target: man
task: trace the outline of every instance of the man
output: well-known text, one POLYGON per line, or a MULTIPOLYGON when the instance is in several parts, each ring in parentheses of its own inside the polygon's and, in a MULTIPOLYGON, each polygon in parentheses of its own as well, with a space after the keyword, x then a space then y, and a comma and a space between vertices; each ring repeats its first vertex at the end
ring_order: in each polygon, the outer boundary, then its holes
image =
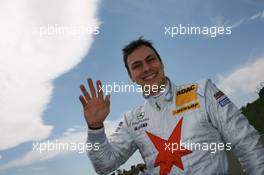
POLYGON ((256 130, 250 125, 246 119, 229 99, 209 80, 201 81, 179 86, 174 84, 164 75, 164 66, 158 53, 149 41, 144 40, 140 38, 128 44, 123 50, 123 57, 125 66, 132 81, 143 87, 147 86, 151 87, 158 86, 155 91, 151 88, 147 89, 150 93, 143 93, 145 100, 144 104, 124 114, 123 118, 116 130, 109 138, 106 137, 103 123, 109 113, 110 99, 108 94, 104 99, 100 81, 96 81, 97 91, 94 87, 91 79, 87 80, 90 90, 90 95, 83 84, 81 87, 83 94, 80 99, 84 109, 84 114, 88 127, 88 137, 87 141, 91 143, 99 143, 99 150, 93 150, 89 151, 89 156, 98 174, 107 174, 115 170, 122 164, 138 149, 147 166, 147 174, 153 175, 158 174, 162 175, 169 174, 196 174, 200 175, 209 174, 227 174, 228 170, 228 164, 225 151, 232 149, 238 157, 243 168, 247 174, 264 175, 264 150, 259 141, 260 136, 256 130))

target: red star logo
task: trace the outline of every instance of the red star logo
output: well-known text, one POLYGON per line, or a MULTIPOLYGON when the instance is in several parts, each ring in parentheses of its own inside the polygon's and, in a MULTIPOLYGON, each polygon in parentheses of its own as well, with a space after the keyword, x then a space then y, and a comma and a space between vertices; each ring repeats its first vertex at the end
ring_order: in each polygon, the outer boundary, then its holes
POLYGON ((181 158, 182 157, 193 152, 187 149, 186 149, 180 145, 181 132, 182 122, 183 118, 181 118, 179 122, 177 124, 171 135, 168 140, 165 140, 151 133, 146 131, 147 134, 150 139, 156 148, 159 152, 155 160, 155 164, 154 165, 155 167, 160 166, 160 175, 166 175, 170 172, 173 165, 174 165, 181 169, 182 170, 184 170, 183 164, 181 158), (176 145, 178 149, 173 149, 172 151, 172 144, 176 145), (169 148, 168 144, 169 145, 171 146, 169 148))

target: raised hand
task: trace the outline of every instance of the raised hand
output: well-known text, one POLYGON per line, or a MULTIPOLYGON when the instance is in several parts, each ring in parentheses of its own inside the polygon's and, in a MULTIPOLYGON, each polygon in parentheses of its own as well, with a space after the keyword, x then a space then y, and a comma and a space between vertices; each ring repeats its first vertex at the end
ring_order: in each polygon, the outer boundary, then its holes
POLYGON ((107 95, 104 99, 103 90, 101 89, 102 85, 100 80, 96 80, 97 92, 98 96, 96 95, 96 91, 94 87, 92 79, 88 79, 88 83, 90 90, 90 95, 83 84, 80 86, 81 92, 82 90, 83 95, 80 95, 79 98, 83 106, 84 116, 87 123, 88 127, 93 128, 101 128, 103 125, 103 123, 110 111, 110 95, 107 95))

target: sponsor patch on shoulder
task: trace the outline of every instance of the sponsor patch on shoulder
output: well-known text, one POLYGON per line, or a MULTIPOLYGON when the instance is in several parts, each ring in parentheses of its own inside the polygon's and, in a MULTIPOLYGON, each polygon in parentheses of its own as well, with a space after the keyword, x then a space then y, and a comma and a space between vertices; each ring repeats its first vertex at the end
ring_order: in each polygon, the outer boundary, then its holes
POLYGON ((222 107, 223 107, 230 103, 231 102, 229 98, 221 91, 218 91, 218 92, 214 94, 214 97, 220 105, 222 107))
POLYGON ((224 99, 223 97, 223 99, 219 101, 219 103, 221 106, 222 107, 223 107, 231 102, 227 96, 226 95, 224 99))
POLYGON ((218 92, 214 94, 215 99, 217 100, 223 96, 225 95, 222 91, 218 91, 218 92))

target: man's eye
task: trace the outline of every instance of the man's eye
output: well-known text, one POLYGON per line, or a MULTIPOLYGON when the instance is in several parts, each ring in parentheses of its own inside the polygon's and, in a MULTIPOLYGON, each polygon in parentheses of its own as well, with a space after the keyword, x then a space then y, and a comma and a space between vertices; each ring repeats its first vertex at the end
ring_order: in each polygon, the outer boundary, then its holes
POLYGON ((132 69, 136 69, 140 67, 140 64, 135 64, 137 65, 133 65, 132 68, 132 69))

